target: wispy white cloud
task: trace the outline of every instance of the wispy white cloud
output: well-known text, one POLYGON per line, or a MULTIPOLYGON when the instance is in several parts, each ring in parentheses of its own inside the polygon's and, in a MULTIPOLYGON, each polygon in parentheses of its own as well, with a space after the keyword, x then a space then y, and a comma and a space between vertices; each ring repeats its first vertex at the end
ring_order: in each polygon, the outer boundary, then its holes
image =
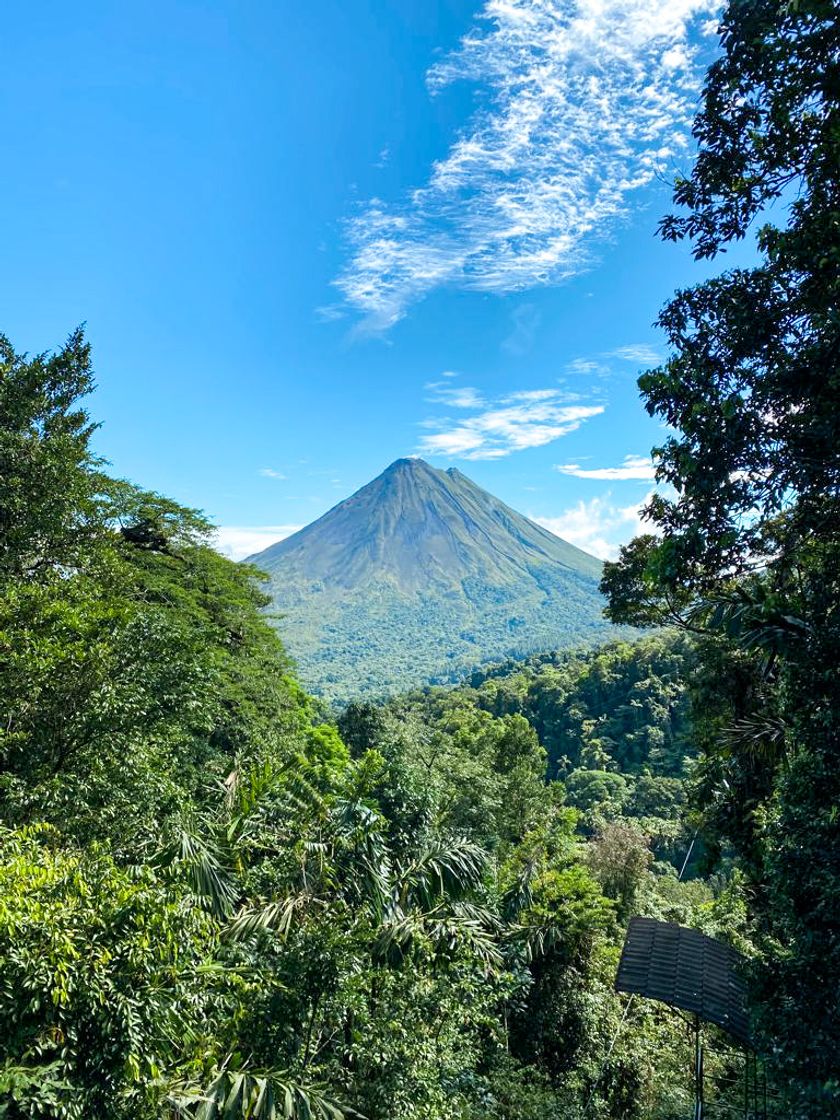
POLYGON ((346 314, 346 309, 340 304, 330 304, 315 308, 315 316, 318 321, 323 323, 332 322, 343 319, 346 314))
POLYGON ((648 367, 657 364, 661 361, 661 356, 652 346, 642 343, 622 346, 593 356, 578 357, 566 363, 564 370, 566 374, 594 378, 607 378, 615 371, 616 361, 631 363, 637 366, 644 365, 648 367))
MULTIPOLYGON (((535 390, 516 391, 503 398, 503 403, 551 401, 557 398, 558 394, 557 389, 541 389, 535 390)), ((564 392, 563 399, 569 401, 569 395, 564 392)))
POLYGON ((466 409, 476 409, 484 406, 484 399, 479 391, 473 387, 464 386, 455 388, 446 386, 439 382, 430 382, 425 386, 430 392, 429 400, 434 403, 441 403, 453 408, 466 409))
POLYGON ((576 358, 566 364, 565 368, 565 372, 572 375, 592 376, 609 374, 610 370, 609 365, 597 360, 586 358, 576 358))
POLYGON ((502 458, 514 452, 547 444, 578 429, 586 420, 605 411, 603 405, 570 403, 569 395, 558 389, 542 389, 515 393, 492 402, 482 402, 483 408, 468 418, 444 418, 424 421, 423 426, 433 430, 432 434, 422 436, 419 451, 423 454, 453 457, 471 460, 502 458))
POLYGON ((661 360, 660 354, 653 347, 646 344, 634 344, 620 347, 612 351, 608 356, 618 358, 632 363, 653 365, 661 360))
POLYGON ((655 477, 655 468, 650 458, 646 456, 628 455, 620 466, 616 467, 590 468, 583 468, 578 464, 570 464, 556 465, 555 469, 564 474, 583 479, 615 481, 620 480, 632 480, 653 481, 655 477))
POLYGON ((259 474, 264 477, 270 478, 275 480, 282 481, 286 480, 287 476, 281 472, 280 472, 272 468, 264 468, 260 469, 259 474))
POLYGON ((298 531, 302 525, 285 525, 253 526, 221 526, 216 530, 213 543, 215 548, 225 556, 238 561, 255 554, 298 531))
POLYGON ((561 538, 591 554, 603 559, 615 559, 621 546, 638 534, 652 532, 651 526, 641 518, 641 511, 650 498, 650 493, 639 503, 624 506, 614 503, 610 492, 587 501, 580 501, 557 516, 529 515, 531 519, 561 538))
POLYGON ((719 6, 717 0, 486 0, 477 24, 455 52, 432 67, 427 80, 432 94, 461 79, 482 87, 486 98, 442 159, 434 164, 426 184, 395 205, 373 198, 347 226, 352 258, 336 282, 346 301, 360 313, 368 330, 383 331, 400 319, 411 304, 439 286, 505 293, 560 281, 589 267, 595 245, 628 210, 632 195, 677 159, 687 158, 689 129, 699 82, 696 35, 719 6))

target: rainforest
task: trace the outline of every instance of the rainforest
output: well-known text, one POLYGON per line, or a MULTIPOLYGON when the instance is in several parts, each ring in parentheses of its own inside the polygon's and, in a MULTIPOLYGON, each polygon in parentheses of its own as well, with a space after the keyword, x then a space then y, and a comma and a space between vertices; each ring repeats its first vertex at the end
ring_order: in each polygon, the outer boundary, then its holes
MULTIPOLYGON (((741 874, 696 843, 687 800, 701 773, 690 687, 699 659, 692 643, 674 631, 584 654, 559 654, 484 671, 457 688, 420 691, 382 704, 355 701, 334 716, 302 691, 263 606, 260 573, 219 556, 206 542, 210 527, 196 513, 106 476, 86 452, 91 423, 77 400, 89 387, 87 344, 76 334, 58 354, 29 361, 4 348, 3 413, 19 425, 5 432, 5 470, 2 625, 3 748, 0 925, 3 1108, 7 1116, 510 1116, 577 1115, 596 1093, 595 1115, 666 1115, 681 1104, 690 1043, 659 1008, 639 1006, 611 1054, 605 1050, 625 1011, 611 985, 625 920, 639 909, 750 943, 741 874)), ((723 1039, 713 1067, 725 1080, 740 1058, 723 1039)))

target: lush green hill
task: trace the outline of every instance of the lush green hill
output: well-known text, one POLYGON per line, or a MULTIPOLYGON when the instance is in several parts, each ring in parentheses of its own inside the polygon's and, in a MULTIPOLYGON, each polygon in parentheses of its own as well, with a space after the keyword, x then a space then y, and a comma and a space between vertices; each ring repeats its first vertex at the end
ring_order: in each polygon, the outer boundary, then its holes
POLYGON ((318 695, 341 700, 361 695, 388 693, 423 683, 451 681, 477 665, 509 656, 523 656, 540 649, 587 644, 606 638, 614 629, 601 618, 600 562, 515 512, 455 469, 440 471, 417 459, 402 459, 314 523, 250 559, 270 576, 273 604, 282 617, 280 631, 307 685, 318 695))

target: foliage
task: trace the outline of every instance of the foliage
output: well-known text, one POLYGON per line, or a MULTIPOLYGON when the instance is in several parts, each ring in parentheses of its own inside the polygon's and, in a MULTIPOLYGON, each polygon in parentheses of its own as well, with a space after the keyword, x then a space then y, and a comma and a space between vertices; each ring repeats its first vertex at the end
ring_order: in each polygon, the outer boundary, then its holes
POLYGON ((88 453, 89 421, 77 397, 91 385, 87 348, 79 334, 57 358, 4 357, 28 404, 6 428, 6 448, 29 448, 63 478, 58 503, 22 500, 36 482, 23 470, 8 475, 14 499, 0 588, 0 694, 5 712, 0 745, 0 1115, 112 1120, 169 1117, 398 1118, 577 1116, 648 1118, 667 1115, 689 1049, 667 1037, 667 1021, 622 1006, 611 986, 623 918, 634 908, 712 927, 733 885, 681 884, 668 860, 684 843, 682 801, 692 750, 686 694, 678 678, 693 656, 683 639, 667 636, 490 671, 460 689, 413 694, 384 706, 350 705, 334 727, 298 686, 264 608, 258 573, 214 553, 203 516, 106 475, 88 453), (672 1055, 663 1075, 655 1050, 672 1055))
POLYGON ((765 951, 752 988, 761 1045, 783 1078, 790 1116, 834 1116, 840 1099, 835 1056, 840 1045, 836 997, 840 984, 838 791, 840 706, 836 669, 840 652, 840 537, 840 432, 838 426, 840 155, 838 80, 840 21, 836 5, 815 0, 784 4, 731 0, 722 19, 723 54, 710 70, 695 130, 701 150, 690 176, 676 182, 675 202, 684 209, 661 224, 665 238, 690 240, 697 258, 713 257, 756 229, 759 262, 751 269, 734 269, 674 296, 659 317, 673 352, 667 364, 639 379, 646 407, 675 433, 655 453, 660 481, 670 484, 672 495, 653 498, 648 513, 659 534, 638 538, 605 573, 603 584, 614 620, 644 624, 668 619, 701 634, 702 689, 715 700, 697 726, 701 743, 700 784, 710 855, 731 845, 748 878, 751 913, 765 951))
POLYGON ((249 1120, 292 1120, 296 1117, 304 1116, 313 1120, 340 1120, 346 1114, 329 1098, 311 1087, 304 1088, 294 1083, 267 1076, 262 1076, 245 1071, 232 1073, 222 1068, 205 1089, 191 1090, 187 1087, 171 1095, 170 1102, 176 1117, 194 1117, 198 1120, 220 1120, 227 1116, 247 1116, 249 1120))
POLYGON ((595 576, 550 566, 541 571, 539 580, 509 578, 504 590, 477 579, 456 590, 431 590, 428 594, 405 593, 383 581, 351 592, 341 586, 319 597, 320 586, 298 585, 279 571, 271 585, 276 622, 310 692, 336 707, 358 698, 378 701, 420 685, 457 683, 478 666, 507 657, 521 658, 548 647, 590 647, 626 630, 605 623, 595 576))
MULTIPOLYGON (((624 923, 634 912, 689 925, 729 941, 749 958, 756 1039, 778 1077, 787 1116, 803 1120, 836 1115, 838 1100, 840 701, 840 432, 838 426, 840 327, 840 14, 828 0, 729 0, 695 128, 700 153, 660 231, 709 259, 754 232, 760 260, 676 294, 659 316, 673 356, 639 380, 648 410, 672 432, 655 454, 662 490, 647 509, 655 532, 635 539, 603 573, 613 622, 677 628, 583 653, 553 653, 475 671, 463 686, 347 706, 335 727, 299 685, 269 617, 258 571, 215 554, 203 515, 108 475, 89 447, 94 426, 82 402, 94 386, 88 345, 78 330, 56 354, 20 355, 0 337, 0 1117, 114 1120, 241 1118, 423 1120, 661 1120, 685 1113, 692 1043, 661 1005, 618 998, 612 987, 624 923)), ((417 678, 452 680, 475 663, 603 636, 588 560, 519 578, 495 549, 486 571, 408 598, 386 580, 365 598, 322 598, 316 651, 310 621, 283 624, 325 697, 375 695, 417 678)), ((713 1034, 707 1069, 712 1103, 731 1110, 739 1055, 713 1034)), ((446 485, 485 503, 452 471, 446 485)), ((310 582, 288 588, 290 607, 315 586, 310 582)))
POLYGON ((164 892, 148 870, 133 874, 117 867, 106 853, 95 848, 77 852, 56 847, 58 838, 53 829, 32 827, 19 832, 6 832, 0 839, 0 963, 3 972, 0 1025, 5 1060, 18 1072, 8 1090, 18 1106, 9 1115, 40 1114, 47 1103, 69 1117, 148 1115, 157 1081, 166 1067, 175 1034, 199 1028, 198 1008, 182 976, 201 967, 210 945, 210 929, 200 912, 164 892))
POLYGON ((77 548, 98 524, 98 509, 93 501, 98 485, 95 463, 88 447, 92 428, 87 412, 76 406, 78 400, 92 389, 89 348, 80 329, 57 354, 28 358, 16 354, 8 340, 0 335, 0 571, 20 576, 37 574, 45 565, 72 561, 77 548))

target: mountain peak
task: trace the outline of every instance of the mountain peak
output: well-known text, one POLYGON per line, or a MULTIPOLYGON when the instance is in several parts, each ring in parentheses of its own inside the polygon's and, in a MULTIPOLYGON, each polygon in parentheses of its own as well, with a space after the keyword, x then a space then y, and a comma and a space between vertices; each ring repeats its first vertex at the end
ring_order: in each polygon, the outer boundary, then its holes
POLYGON ((402 457, 391 463, 382 473, 381 477, 400 472, 415 473, 434 472, 434 468, 424 460, 418 457, 402 457))
POLYGON ((512 510, 456 469, 438 470, 420 458, 399 458, 388 466, 382 473, 310 525, 252 558, 269 570, 282 558, 285 568, 293 556, 306 576, 346 587, 387 578, 405 591, 458 586, 462 580, 477 577, 489 581, 502 579, 502 573, 527 574, 535 565, 554 564, 595 577, 600 574, 600 562, 512 510))

